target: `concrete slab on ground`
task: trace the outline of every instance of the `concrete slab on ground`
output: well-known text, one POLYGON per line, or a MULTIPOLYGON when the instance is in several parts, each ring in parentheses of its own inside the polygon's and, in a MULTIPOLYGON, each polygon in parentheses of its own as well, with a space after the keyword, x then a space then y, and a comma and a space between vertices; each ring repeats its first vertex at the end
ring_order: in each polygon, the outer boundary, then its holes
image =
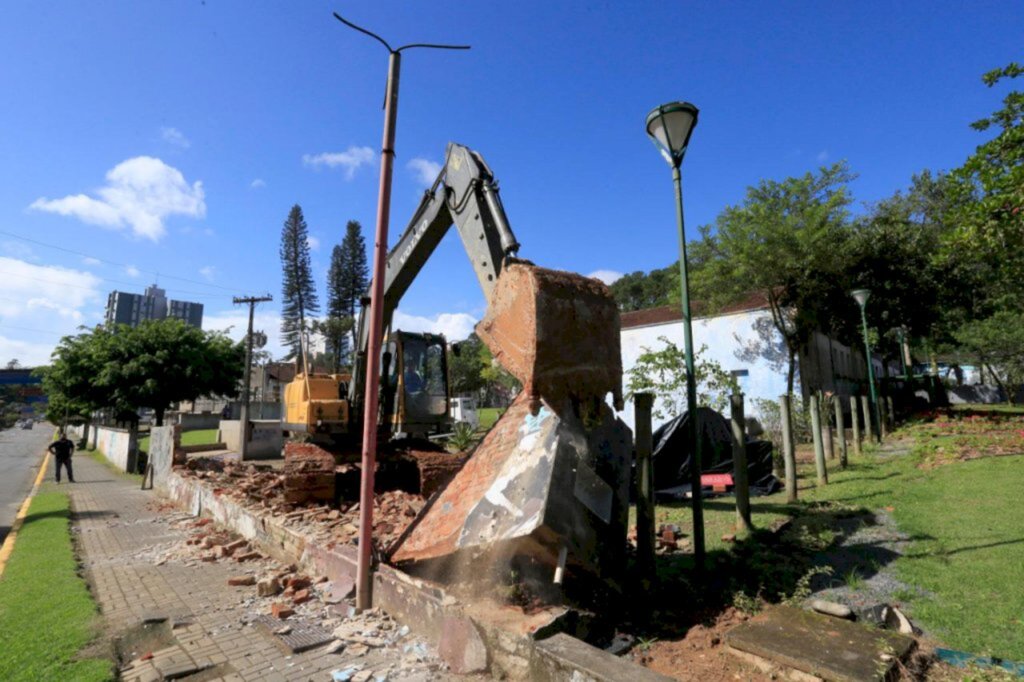
POLYGON ((764 659, 772 663, 823 679, 841 682, 862 682, 886 679, 893 667, 913 649, 915 642, 912 637, 788 606, 775 606, 729 632, 726 638, 727 644, 738 651, 764 659))

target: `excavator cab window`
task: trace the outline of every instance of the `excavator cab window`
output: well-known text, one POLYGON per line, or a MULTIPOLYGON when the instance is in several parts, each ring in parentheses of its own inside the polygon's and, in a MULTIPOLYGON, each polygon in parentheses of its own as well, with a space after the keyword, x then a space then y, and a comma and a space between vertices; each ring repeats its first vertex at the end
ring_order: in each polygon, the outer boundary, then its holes
POLYGON ((402 366, 406 413, 405 418, 411 422, 445 415, 447 411, 447 373, 445 361, 445 348, 443 339, 409 335, 402 338, 402 366))

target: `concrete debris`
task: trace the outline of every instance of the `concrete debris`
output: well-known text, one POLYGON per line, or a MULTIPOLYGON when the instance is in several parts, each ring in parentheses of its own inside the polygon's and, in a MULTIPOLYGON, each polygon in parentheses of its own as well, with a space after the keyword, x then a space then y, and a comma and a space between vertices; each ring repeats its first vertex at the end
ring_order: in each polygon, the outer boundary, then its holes
POLYGON ((820 613, 840 618, 849 619, 853 619, 853 611, 847 606, 834 602, 818 599, 814 599, 809 604, 811 609, 820 613))
MULTIPOLYGON (((199 478, 212 487, 214 494, 234 500, 253 512, 275 518, 287 526, 301 526, 305 532, 324 545, 339 544, 358 544, 359 504, 342 502, 340 508, 332 508, 334 492, 328 497, 324 489, 324 481, 315 477, 324 475, 327 452, 309 444, 296 444, 316 454, 294 465, 292 473, 285 473, 269 471, 254 464, 229 461, 194 459, 180 473, 184 476, 199 478), (320 463, 321 469, 314 469, 311 461, 320 463), (286 480, 291 474, 294 480, 286 486, 286 480)), ((398 539, 423 508, 426 501, 423 496, 395 489, 375 496, 374 523, 374 539, 380 551, 385 551, 398 539)), ((461 458, 447 454, 415 450, 403 452, 402 457, 426 457, 420 467, 421 484, 430 489, 441 484, 442 479, 452 476, 462 464, 461 458)), ((230 557, 240 561, 250 561, 258 558, 243 542, 220 536, 210 538, 205 549, 209 550, 207 562, 230 557)), ((331 477, 340 469, 349 465, 335 466, 331 458, 331 477)), ((197 542, 203 543, 206 537, 200 537, 197 542)))
POLYGON ((261 597, 268 597, 275 596, 281 593, 282 588, 277 578, 268 578, 259 581, 257 584, 257 594, 261 597))

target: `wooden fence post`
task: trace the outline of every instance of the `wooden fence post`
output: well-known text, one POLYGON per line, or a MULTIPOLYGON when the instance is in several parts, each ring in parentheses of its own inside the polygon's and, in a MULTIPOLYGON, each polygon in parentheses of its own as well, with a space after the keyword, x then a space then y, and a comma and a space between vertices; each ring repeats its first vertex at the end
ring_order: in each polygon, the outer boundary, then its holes
POLYGON ((653 491, 652 448, 652 408, 655 395, 648 393, 639 393, 634 395, 635 416, 636 481, 637 564, 640 577, 646 588, 655 580, 655 513, 653 491))
POLYGON ((791 402, 792 398, 791 394, 780 395, 780 412, 781 420, 785 470, 785 482, 787 494, 787 502, 792 503, 797 501, 797 478, 795 458, 795 447, 793 431, 791 402))
POLYGON ((730 398, 732 434, 733 433, 734 492, 736 503, 736 529, 741 532, 748 533, 753 531, 749 494, 748 466, 746 452, 746 434, 744 410, 744 398, 742 393, 733 393, 730 398))

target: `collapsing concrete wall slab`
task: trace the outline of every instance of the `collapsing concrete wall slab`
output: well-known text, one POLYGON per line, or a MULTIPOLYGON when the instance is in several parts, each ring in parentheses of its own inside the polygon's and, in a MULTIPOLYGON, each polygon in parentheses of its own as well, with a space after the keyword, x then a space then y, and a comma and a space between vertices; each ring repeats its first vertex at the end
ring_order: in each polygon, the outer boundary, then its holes
POLYGON ((463 552, 513 546, 512 552, 521 552, 546 565, 555 566, 561 548, 567 549, 569 567, 575 566, 614 583, 621 579, 625 557, 629 472, 632 442, 630 430, 605 406, 585 424, 575 414, 568 400, 556 411, 545 402, 535 416, 530 410, 530 396, 523 392, 493 428, 449 485, 433 500, 393 549, 391 560, 397 564, 423 562, 463 552))

